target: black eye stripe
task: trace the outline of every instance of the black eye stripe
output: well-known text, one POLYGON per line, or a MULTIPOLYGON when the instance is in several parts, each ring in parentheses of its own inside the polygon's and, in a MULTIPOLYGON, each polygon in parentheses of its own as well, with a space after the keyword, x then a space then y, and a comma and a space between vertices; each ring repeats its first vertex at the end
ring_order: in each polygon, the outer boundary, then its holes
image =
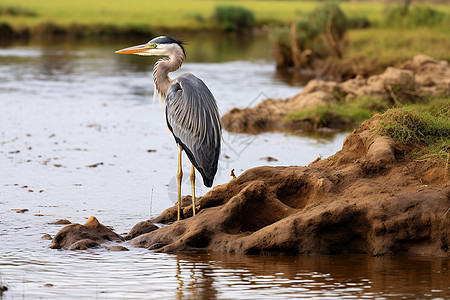
POLYGON ((151 45, 154 44, 178 44, 182 49, 185 56, 185 49, 182 41, 176 40, 170 37, 162 36, 158 37, 157 37, 149 41, 147 44, 151 45))

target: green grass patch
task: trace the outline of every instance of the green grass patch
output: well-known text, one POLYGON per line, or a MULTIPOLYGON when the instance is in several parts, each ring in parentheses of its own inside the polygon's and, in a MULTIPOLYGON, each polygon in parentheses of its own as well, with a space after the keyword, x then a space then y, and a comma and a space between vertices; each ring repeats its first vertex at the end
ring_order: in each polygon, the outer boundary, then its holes
POLYGON ((450 26, 447 28, 430 28, 426 27, 414 29, 373 28, 350 30, 347 34, 347 39, 348 43, 345 49, 343 60, 359 57, 366 59, 375 58, 380 64, 389 65, 395 62, 402 62, 420 53, 436 58, 450 61, 450 34, 450 26))
POLYGON ((328 127, 332 120, 336 118, 336 115, 331 106, 318 106, 318 107, 311 109, 293 113, 286 115, 286 119, 293 122, 306 122, 311 123, 315 127, 319 128, 320 127, 328 127))
MULTIPOLYGON (((210 27, 214 25, 211 19, 217 6, 236 6, 244 8, 253 12, 255 20, 255 24, 286 23, 293 21, 309 13, 317 7, 318 1, 283 1, 269 0, 265 1, 251 0, 244 1, 240 0, 195 0, 191 1, 181 0, 174 0, 169 3, 162 1, 151 1, 129 0, 125 3, 118 0, 98 0, 94 1, 84 0, 44 0, 40 1, 30 0, 2 0, 1 6, 29 12, 32 15, 19 13, 13 16, 2 16, 2 21, 6 22, 12 26, 35 25, 44 22, 52 22, 59 25, 68 25, 74 23, 83 25, 88 24, 113 24, 118 26, 128 24, 132 25, 143 24, 158 28, 185 28, 190 29, 210 27)), ((375 24, 382 24, 385 13, 385 4, 381 2, 340 2, 340 6, 346 15, 352 18, 364 18, 375 24)), ((450 13, 450 5, 433 5, 433 9, 446 13, 450 13)))
POLYGON ((286 119, 293 122, 310 122, 315 128, 336 126, 349 129, 359 125, 363 121, 368 119, 376 113, 384 111, 391 105, 388 100, 370 97, 361 97, 347 102, 342 99, 326 106, 321 106, 308 110, 287 114, 286 119))
POLYGON ((374 130, 375 133, 393 138, 396 142, 414 146, 416 150, 412 154, 417 158, 421 158, 425 156, 430 156, 442 159, 446 159, 450 150, 450 98, 433 99, 426 103, 415 104, 398 108, 393 108, 388 110, 380 116, 380 120, 374 130))
POLYGON ((113 24, 119 26, 125 24, 145 24, 156 28, 183 29, 210 28, 214 26, 214 22, 211 18, 214 14, 216 7, 225 6, 231 6, 240 7, 253 12, 256 24, 267 24, 271 22, 288 22, 294 20, 298 15, 312 10, 316 2, 312 1, 297 2, 289 1, 259 1, 251 0, 247 1, 203 0, 186 1, 182 0, 174 0, 169 3, 162 1, 150 1, 130 0, 126 2, 115 0, 99 0, 95 1, 83 0, 67 0, 63 1, 53 0, 36 1, 32 0, 2 0, 2 7, 11 7, 23 9, 33 12, 36 16, 31 17, 26 15, 14 16, 2 16, 2 21, 9 23, 13 27, 34 25, 44 22, 52 22, 58 25, 68 25, 72 23, 83 24, 113 24))

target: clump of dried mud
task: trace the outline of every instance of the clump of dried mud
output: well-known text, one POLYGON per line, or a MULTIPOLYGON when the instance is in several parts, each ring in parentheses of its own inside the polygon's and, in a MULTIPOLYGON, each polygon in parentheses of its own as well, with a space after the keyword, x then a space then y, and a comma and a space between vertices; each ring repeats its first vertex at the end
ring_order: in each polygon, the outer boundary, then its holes
MULTIPOLYGON (((342 82, 315 80, 311 80, 299 94, 287 99, 267 99, 252 108, 238 109, 233 109, 223 116, 222 120, 225 130, 233 132, 258 133, 263 131, 282 130, 307 130, 316 129, 317 125, 312 122, 295 122, 288 120, 286 116, 293 113, 310 110, 320 107, 332 105, 344 101, 348 104, 359 97, 370 97, 388 101, 394 106, 399 99, 406 98, 415 98, 419 99, 426 96, 445 97, 450 95, 450 64, 446 61, 440 61, 424 55, 418 55, 404 63, 398 68, 388 67, 384 73, 366 78, 361 76, 342 82)), ((343 128, 347 126, 342 119, 337 116, 329 122, 328 127, 343 128)))
POLYGON ((94 217, 92 215, 84 225, 75 223, 63 227, 53 238, 50 247, 54 249, 83 250, 98 247, 103 243, 113 241, 123 241, 123 238, 107 227, 99 223, 99 221, 94 217))

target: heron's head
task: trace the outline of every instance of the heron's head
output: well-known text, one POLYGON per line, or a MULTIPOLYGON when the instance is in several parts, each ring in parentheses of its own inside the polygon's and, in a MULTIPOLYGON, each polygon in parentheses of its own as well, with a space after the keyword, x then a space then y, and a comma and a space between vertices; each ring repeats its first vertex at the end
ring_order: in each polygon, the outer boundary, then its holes
POLYGON ((131 54, 147 56, 168 56, 176 53, 182 51, 183 55, 185 55, 185 50, 183 46, 183 42, 174 39, 170 37, 163 36, 159 36, 151 40, 145 44, 134 46, 115 51, 115 53, 124 54, 131 54))

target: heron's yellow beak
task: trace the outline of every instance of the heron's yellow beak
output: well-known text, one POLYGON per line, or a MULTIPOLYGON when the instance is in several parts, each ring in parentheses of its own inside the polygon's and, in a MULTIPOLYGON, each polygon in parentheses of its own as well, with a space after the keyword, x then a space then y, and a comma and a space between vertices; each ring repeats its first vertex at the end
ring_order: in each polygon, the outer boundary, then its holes
POLYGON ((115 53, 122 54, 133 54, 146 53, 149 49, 148 45, 146 44, 141 44, 143 45, 139 45, 130 47, 115 51, 115 53))

